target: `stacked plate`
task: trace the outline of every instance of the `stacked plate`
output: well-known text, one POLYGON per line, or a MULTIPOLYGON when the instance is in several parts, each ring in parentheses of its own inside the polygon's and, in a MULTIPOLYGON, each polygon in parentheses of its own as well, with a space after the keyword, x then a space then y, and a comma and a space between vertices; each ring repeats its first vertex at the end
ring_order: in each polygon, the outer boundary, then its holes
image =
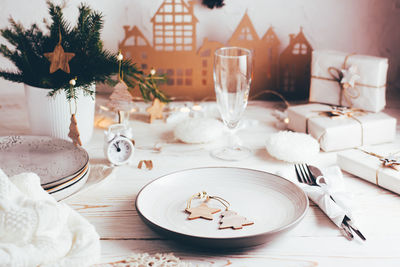
POLYGON ((65 140, 44 136, 9 136, 5 137, 0 137, 0 167, 6 174, 10 176, 25 172, 33 172, 39 175, 42 187, 56 199, 60 200, 67 197, 81 189, 86 182, 89 175, 90 170, 88 153, 81 147, 77 147, 71 142, 65 140))

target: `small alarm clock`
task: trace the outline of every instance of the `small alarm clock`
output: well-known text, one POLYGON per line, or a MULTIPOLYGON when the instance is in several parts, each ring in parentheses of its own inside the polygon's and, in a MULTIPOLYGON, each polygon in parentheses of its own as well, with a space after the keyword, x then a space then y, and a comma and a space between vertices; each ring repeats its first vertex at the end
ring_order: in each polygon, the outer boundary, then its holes
POLYGON ((127 126, 123 124, 116 124, 110 126, 107 131, 105 131, 104 147, 104 151, 105 155, 110 162, 115 165, 122 165, 128 163, 134 154, 134 143, 131 138, 132 138, 131 130, 127 126))

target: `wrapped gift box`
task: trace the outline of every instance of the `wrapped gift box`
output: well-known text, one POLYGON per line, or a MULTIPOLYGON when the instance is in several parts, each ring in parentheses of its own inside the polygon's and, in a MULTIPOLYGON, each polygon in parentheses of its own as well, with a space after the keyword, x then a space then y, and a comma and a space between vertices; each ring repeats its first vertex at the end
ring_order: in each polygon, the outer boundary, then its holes
POLYGON ((332 107, 328 105, 318 104, 306 104, 302 105, 292 106, 287 109, 289 119, 288 128, 293 131, 307 133, 319 141, 321 149, 325 151, 331 151, 340 150, 358 147, 364 145, 378 144, 393 141, 396 133, 396 119, 384 113, 374 113, 366 112, 360 115, 332 117, 321 115, 321 112, 331 111, 332 107))
POLYGON ((400 194, 400 171, 387 167, 383 167, 382 162, 378 156, 387 157, 393 154, 398 153, 395 155, 400 156, 400 144, 386 144, 384 145, 365 147, 361 149, 352 149, 338 153, 337 158, 338 164, 341 169, 361 178, 370 182, 397 193, 400 194), (371 152, 376 155, 368 154, 371 152))
POLYGON ((388 66, 388 59, 377 57, 361 55, 351 55, 343 52, 320 50, 314 50, 312 56, 312 63, 310 93, 309 101, 357 108, 369 111, 376 112, 382 111, 386 104, 385 100, 386 82, 388 66), (338 81, 334 79, 332 68, 339 70, 345 69, 355 65, 359 79, 355 80, 355 87, 346 89, 354 98, 348 97, 348 101, 343 95, 343 91, 338 81), (347 66, 343 66, 345 62, 347 66))

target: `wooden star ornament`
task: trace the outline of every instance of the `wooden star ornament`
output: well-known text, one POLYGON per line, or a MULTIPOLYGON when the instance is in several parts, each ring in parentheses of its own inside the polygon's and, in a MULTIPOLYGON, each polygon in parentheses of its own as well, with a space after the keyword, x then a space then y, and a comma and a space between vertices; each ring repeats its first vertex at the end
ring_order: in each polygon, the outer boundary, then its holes
POLYGON ((351 87, 352 89, 355 85, 355 82, 359 79, 361 78, 359 74, 358 76, 358 70, 356 66, 354 64, 347 69, 341 69, 343 77, 340 82, 346 88, 351 87))
POLYGON ((70 73, 70 68, 68 63, 75 55, 75 53, 65 53, 63 48, 60 43, 58 43, 55 48, 53 52, 45 53, 44 54, 45 57, 51 62, 50 69, 50 73, 53 73, 59 69, 67 73, 70 73))
POLYGON ((203 203, 198 206, 199 207, 186 208, 185 211, 191 214, 189 215, 188 219, 191 220, 201 218, 212 220, 213 218, 212 214, 214 214, 222 210, 218 209, 219 208, 212 208, 207 206, 207 204, 203 202, 203 203))
POLYGON ((147 111, 150 115, 150 123, 151 123, 156 119, 163 119, 163 109, 165 105, 165 103, 161 102, 158 98, 154 99, 152 106, 146 109, 146 113, 147 111))

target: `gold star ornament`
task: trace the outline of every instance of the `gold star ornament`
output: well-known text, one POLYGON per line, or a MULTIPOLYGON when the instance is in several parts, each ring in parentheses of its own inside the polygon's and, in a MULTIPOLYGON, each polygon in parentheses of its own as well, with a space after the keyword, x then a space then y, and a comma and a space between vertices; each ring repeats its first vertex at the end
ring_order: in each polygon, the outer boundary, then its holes
POLYGON ((187 208, 184 210, 190 214, 188 218, 190 220, 201 218, 202 218, 210 220, 214 219, 212 214, 214 214, 222 210, 218 209, 219 208, 212 208, 208 207, 206 203, 203 203, 198 206, 199 207, 187 208))
POLYGON ((154 99, 152 106, 146 109, 146 110, 150 115, 150 123, 151 123, 156 119, 162 119, 163 117, 163 109, 165 105, 165 103, 161 102, 158 98, 154 99))
POLYGON ((75 53, 66 53, 60 43, 58 43, 55 48, 53 52, 45 53, 44 54, 45 57, 51 62, 50 69, 50 73, 53 73, 59 69, 67 73, 70 73, 70 68, 68 63, 75 55, 75 53))

